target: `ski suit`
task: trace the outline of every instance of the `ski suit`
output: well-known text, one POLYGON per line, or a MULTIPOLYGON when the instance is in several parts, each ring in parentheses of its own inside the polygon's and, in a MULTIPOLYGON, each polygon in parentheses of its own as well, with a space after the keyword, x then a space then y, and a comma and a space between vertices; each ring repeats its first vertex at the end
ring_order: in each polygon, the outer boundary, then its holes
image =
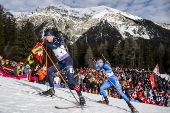
MULTIPOLYGON (((75 90, 77 91, 75 92, 80 92, 80 88, 78 84, 74 79, 73 61, 72 59, 66 50, 66 48, 65 48, 63 43, 60 39, 55 37, 56 38, 53 38, 52 42, 49 42, 45 43, 45 47, 46 46, 52 49, 52 50, 59 61, 58 65, 57 63, 56 66, 59 71, 61 70, 65 70, 66 71, 67 79, 68 77, 68 82, 73 85, 75 90)), ((53 84, 54 78, 52 74, 53 73, 55 73, 57 71, 55 67, 54 66, 50 66, 52 67, 48 68, 47 72, 49 81, 50 87, 53 87, 53 84)))
POLYGON ((129 100, 126 95, 122 92, 122 88, 118 80, 118 79, 114 74, 112 70, 112 69, 109 64, 105 63, 102 63, 104 64, 100 67, 97 62, 94 62, 94 64, 97 70, 98 69, 104 71, 105 71, 106 76, 108 76, 108 81, 104 82, 100 88, 100 91, 104 98, 105 97, 107 96, 105 91, 104 90, 112 86, 113 86, 113 83, 115 88, 116 86, 116 89, 123 99, 127 102, 129 101, 129 100))

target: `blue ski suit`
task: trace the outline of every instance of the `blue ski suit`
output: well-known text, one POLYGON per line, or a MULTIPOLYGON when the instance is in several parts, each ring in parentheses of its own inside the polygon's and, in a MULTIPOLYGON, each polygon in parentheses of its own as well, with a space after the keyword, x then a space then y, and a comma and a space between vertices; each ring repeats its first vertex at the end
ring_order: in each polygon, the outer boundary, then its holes
MULTIPOLYGON (((61 70, 65 70, 66 72, 67 77, 68 79, 68 83, 72 84, 73 85, 75 90, 77 91, 75 92, 80 92, 80 88, 77 82, 75 81, 74 76, 73 61, 69 54, 66 50, 66 48, 65 48, 63 43, 60 39, 55 37, 52 42, 48 42, 44 44, 46 46, 52 49, 52 50, 59 61, 58 65, 57 63, 56 66, 59 71, 61 70)), ((49 81, 50 87, 53 87, 53 82, 54 78, 52 74, 53 73, 55 73, 57 71, 55 67, 54 66, 50 66, 52 67, 48 68, 47 72, 49 81)))
POLYGON ((106 76, 108 76, 108 81, 104 82, 100 88, 100 91, 104 98, 105 97, 107 96, 105 91, 104 90, 112 86, 114 86, 123 99, 127 102, 129 101, 128 97, 123 93, 122 88, 117 77, 118 76, 115 76, 112 70, 112 69, 109 64, 105 63, 102 64, 104 65, 100 66, 102 67, 98 66, 98 62, 94 62, 94 64, 97 70, 98 69, 104 71, 105 71, 106 76))

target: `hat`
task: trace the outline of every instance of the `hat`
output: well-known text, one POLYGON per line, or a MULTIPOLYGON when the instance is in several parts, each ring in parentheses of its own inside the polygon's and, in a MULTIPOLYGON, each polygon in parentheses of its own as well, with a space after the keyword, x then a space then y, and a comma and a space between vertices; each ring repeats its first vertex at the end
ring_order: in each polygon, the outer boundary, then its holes
POLYGON ((45 36, 54 36, 54 35, 53 31, 47 31, 49 32, 45 32, 44 35, 45 36))
POLYGON ((18 63, 23 64, 25 63, 21 61, 18 63))
POLYGON ((102 59, 98 59, 97 62, 98 63, 103 62, 103 60, 102 59))
POLYGON ((4 60, 7 62, 9 62, 9 59, 4 60))
POLYGON ((31 65, 27 64, 26 67, 27 67, 31 65))
POLYGON ((16 65, 17 64, 14 60, 12 63, 12 65, 16 65))

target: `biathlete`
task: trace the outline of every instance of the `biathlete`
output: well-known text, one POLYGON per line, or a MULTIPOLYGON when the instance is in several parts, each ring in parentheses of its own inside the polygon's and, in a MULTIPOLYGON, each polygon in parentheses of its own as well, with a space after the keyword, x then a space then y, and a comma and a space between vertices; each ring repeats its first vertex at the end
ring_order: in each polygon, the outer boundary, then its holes
MULTIPOLYGON (((66 75, 68 79, 68 83, 72 84, 79 97, 80 103, 80 105, 84 105, 85 104, 85 100, 83 96, 82 95, 80 88, 80 87, 76 81, 75 82, 74 76, 73 61, 71 57, 67 51, 65 47, 63 42, 62 42, 60 38, 55 37, 53 31, 49 30, 47 30, 44 35, 44 38, 39 39, 39 42, 43 43, 43 42, 47 41, 44 45, 51 49, 52 49, 52 50, 57 58, 59 62, 57 63, 59 64, 56 64, 57 69, 60 71, 60 70, 64 70, 66 71, 66 75)), ((48 78, 50 87, 50 89, 42 93, 44 94, 53 96, 55 93, 53 81, 54 81, 53 73, 55 73, 57 71, 55 67, 53 66, 51 66, 47 71, 48 78)))
POLYGON ((122 88, 118 80, 117 76, 115 76, 112 70, 112 69, 109 64, 105 63, 104 63, 102 59, 97 59, 99 60, 94 61, 94 65, 96 69, 101 70, 105 72, 105 76, 109 79, 105 82, 104 82, 100 88, 100 92, 104 98, 104 100, 102 101, 97 101, 101 103, 109 104, 109 100, 108 99, 105 91, 104 90, 112 86, 114 86, 119 94, 126 102, 133 113, 138 113, 136 109, 134 107, 130 102, 130 101, 127 96, 123 93, 122 88))

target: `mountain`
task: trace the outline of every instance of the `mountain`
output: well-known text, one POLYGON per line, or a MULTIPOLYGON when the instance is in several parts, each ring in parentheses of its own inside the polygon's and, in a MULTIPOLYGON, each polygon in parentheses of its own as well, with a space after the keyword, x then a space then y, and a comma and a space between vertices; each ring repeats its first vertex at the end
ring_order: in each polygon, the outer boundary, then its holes
MULTIPOLYGON (((56 94, 52 97, 47 97, 36 95, 36 93, 41 92, 45 90, 47 90, 47 86, 40 84, 31 82, 27 82, 27 81, 4 77, 0 76, 0 88, 1 92, 0 96, 1 100, 0 105, 0 113, 52 113, 102 113, 106 113, 104 112, 111 113, 130 113, 130 109, 128 107, 126 103, 123 99, 117 99, 112 97, 108 97, 110 102, 109 105, 100 104, 95 102, 97 100, 101 100, 102 96, 100 95, 88 93, 83 92, 83 96, 85 97, 86 101, 86 106, 83 110, 80 108, 60 109, 55 109, 55 106, 74 106, 78 103, 76 101, 70 92, 67 88, 55 88, 55 90, 56 94)), ((169 107, 160 106, 142 103, 132 102, 132 103, 140 113, 167 113, 170 111, 169 107)), ((72 91, 74 95, 78 98, 76 92, 72 91)))
POLYGON ((123 12, 120 11, 109 7, 103 6, 84 8, 72 8, 63 4, 59 4, 55 5, 50 5, 46 7, 37 8, 35 11, 17 16, 17 21, 20 26, 24 21, 28 20, 34 24, 36 33, 39 34, 43 34, 43 31, 47 28, 52 28, 57 27, 57 30, 61 32, 66 36, 68 37, 70 41, 75 42, 75 41, 80 42, 86 42, 91 43, 95 41, 99 42, 102 40, 115 41, 122 40, 129 37, 134 37, 132 38, 137 39, 139 37, 141 37, 145 39, 154 39, 159 42, 165 43, 170 42, 170 25, 164 24, 155 23, 149 20, 143 19, 139 17, 123 12))

